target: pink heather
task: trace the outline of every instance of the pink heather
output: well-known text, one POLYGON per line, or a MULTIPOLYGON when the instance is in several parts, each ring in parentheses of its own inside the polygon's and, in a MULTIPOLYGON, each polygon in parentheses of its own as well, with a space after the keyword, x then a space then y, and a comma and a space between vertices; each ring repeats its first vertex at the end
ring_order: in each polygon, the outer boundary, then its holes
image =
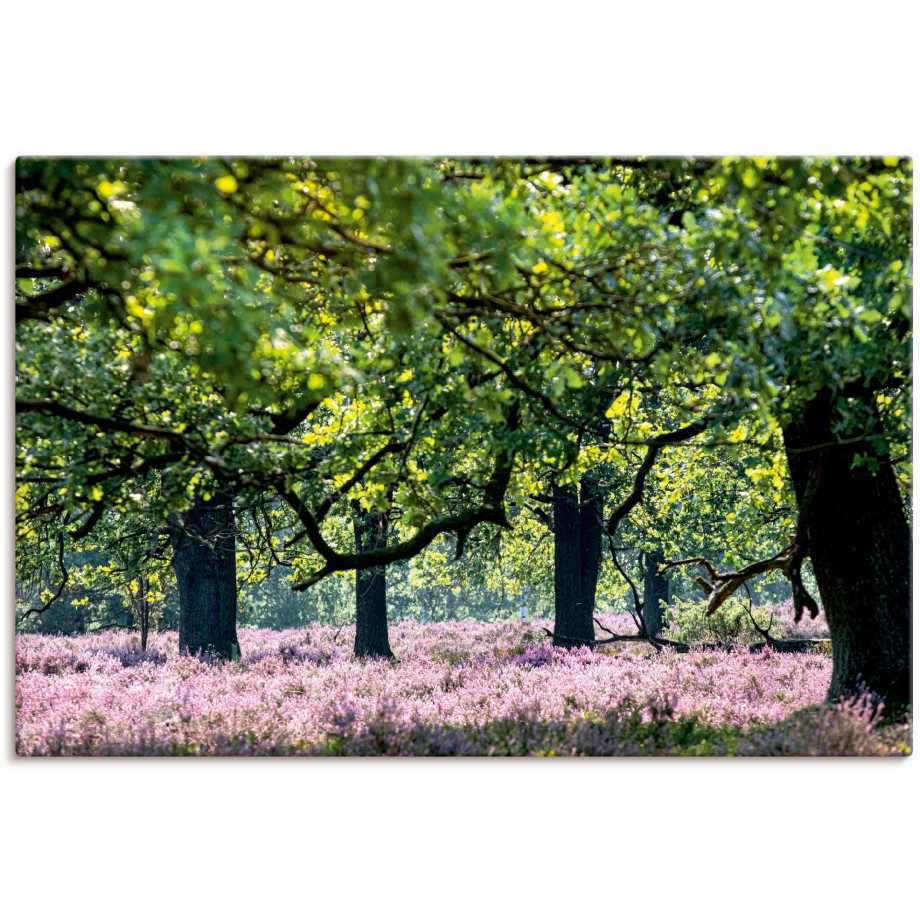
MULTIPOLYGON (((910 725, 880 732, 873 708, 864 700, 837 706, 822 706, 831 677, 831 658, 819 652, 793 654, 729 650, 655 653, 642 644, 565 652, 550 648, 541 628, 550 622, 516 620, 489 624, 395 622, 389 633, 398 662, 357 660, 350 654, 353 632, 317 626, 294 631, 240 630, 242 661, 215 665, 178 655, 176 633, 153 636, 146 654, 141 654, 135 634, 114 632, 76 637, 21 635, 17 638, 17 749, 20 754, 497 754, 501 753, 588 754, 701 753, 780 754, 890 754, 908 751, 910 725)), ((604 623, 625 631, 628 624, 606 616, 604 623)))

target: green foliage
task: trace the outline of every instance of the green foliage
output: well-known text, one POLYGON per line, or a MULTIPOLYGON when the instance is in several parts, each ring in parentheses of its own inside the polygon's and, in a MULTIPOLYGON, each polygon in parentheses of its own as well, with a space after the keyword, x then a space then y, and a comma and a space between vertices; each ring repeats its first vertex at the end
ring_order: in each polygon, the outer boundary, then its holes
MULTIPOLYGON (((392 515, 392 544, 412 547, 399 610, 461 608, 544 611, 552 576, 544 497, 551 484, 591 475, 602 485, 607 516, 628 495, 650 439, 702 419, 699 435, 661 450, 639 504, 617 532, 620 544, 673 557, 703 555, 729 568, 778 551, 791 540, 796 520, 781 431, 822 388, 835 394, 835 437, 860 440, 860 461, 870 466, 893 454, 904 494, 909 496, 911 230, 912 166, 899 158, 749 158, 558 162, 436 159, 311 160, 307 159, 68 160, 23 158, 17 162, 17 534, 20 569, 34 596, 55 587, 57 534, 64 533, 68 558, 88 535, 104 547, 104 565, 79 577, 92 581, 126 569, 111 588, 126 592, 141 571, 162 570, 168 559, 137 538, 125 564, 105 571, 113 547, 134 529, 157 528, 216 483, 233 484, 240 513, 240 573, 254 585, 279 564, 301 583, 334 555, 353 551, 349 502, 392 515), (470 533, 457 522, 482 507, 489 513, 470 533), (414 545, 427 525, 454 521, 414 545), (292 539, 313 521, 320 537, 292 539)), ((286 622, 296 613, 267 589, 252 589, 249 609, 260 623, 273 611, 286 622)), ((344 581, 302 602, 330 620, 345 598, 344 581)), ((618 602, 627 586, 607 561, 599 585, 601 604, 618 602)))
MULTIPOLYGON (((712 616, 706 616, 706 602, 693 599, 684 600, 676 599, 664 611, 665 621, 673 624, 665 630, 665 637, 691 645, 704 643, 735 644, 749 644, 764 640, 763 636, 755 629, 748 611, 747 599, 732 598, 724 604, 712 616)), ((769 624, 769 616, 765 617, 759 608, 753 607, 751 612, 760 629, 766 629, 769 624)))

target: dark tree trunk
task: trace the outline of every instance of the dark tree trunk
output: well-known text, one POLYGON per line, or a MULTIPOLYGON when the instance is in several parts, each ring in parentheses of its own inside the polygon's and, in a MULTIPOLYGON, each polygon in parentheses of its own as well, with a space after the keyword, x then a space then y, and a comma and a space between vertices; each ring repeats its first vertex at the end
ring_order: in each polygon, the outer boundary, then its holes
POLYGON ((149 598, 149 579, 144 575, 139 575, 137 580, 138 584, 138 593, 137 597, 139 626, 141 633, 141 650, 145 652, 147 648, 150 621, 149 598))
POLYGON ((829 699, 847 697, 866 689, 884 698, 888 717, 899 715, 911 702, 911 595, 910 584, 911 534, 888 454, 878 455, 875 441, 837 445, 833 427, 833 412, 831 396, 826 391, 819 394, 800 417, 784 429, 784 442, 796 495, 808 525, 808 543, 814 572, 831 635, 833 654, 833 670, 829 699), (877 459, 878 467, 874 472, 866 465, 853 465, 857 453, 877 459), (809 502, 805 496, 811 482, 813 499, 809 502))
POLYGON ((554 646, 571 648, 592 643, 594 639, 593 616, 601 549, 600 498, 593 484, 583 480, 581 487, 581 505, 576 490, 573 486, 553 485, 554 528, 554 577, 555 599, 554 646))
POLYGON ((223 493, 222 499, 225 507, 225 521, 215 541, 220 605, 221 648, 230 648, 230 658, 235 661, 241 657, 237 632, 238 603, 236 568, 236 530, 231 493, 223 493))
POLYGON ((593 620, 602 549, 603 523, 603 499, 596 483, 584 476, 581 481, 580 535, 581 596, 584 613, 590 625, 591 635, 593 640, 593 620))
MULTIPOLYGON (((385 565, 356 571, 356 628, 354 654, 359 657, 394 657, 388 641, 388 633, 385 565)), ((383 548, 387 546, 388 516, 385 512, 364 512, 356 502, 353 506, 353 516, 356 551, 361 553, 383 548)))
POLYGON ((199 498, 193 508, 183 516, 174 532, 174 553, 173 562, 179 597, 179 644, 181 654, 195 654, 205 652, 231 660, 239 658, 240 652, 236 630, 237 608, 236 579, 235 524, 231 495, 227 490, 214 491, 210 499, 199 498))
POLYGON ((580 517, 578 511, 577 493, 573 487, 553 484, 554 568, 554 595, 555 613, 553 646, 569 648, 584 644, 593 638, 593 628, 589 634, 581 614, 582 606, 580 576, 581 567, 580 548, 580 517))
POLYGON ((660 569, 664 559, 660 552, 645 553, 644 597, 643 602, 643 619, 647 633, 653 637, 659 635, 664 627, 663 608, 669 603, 669 580, 662 575, 660 569))

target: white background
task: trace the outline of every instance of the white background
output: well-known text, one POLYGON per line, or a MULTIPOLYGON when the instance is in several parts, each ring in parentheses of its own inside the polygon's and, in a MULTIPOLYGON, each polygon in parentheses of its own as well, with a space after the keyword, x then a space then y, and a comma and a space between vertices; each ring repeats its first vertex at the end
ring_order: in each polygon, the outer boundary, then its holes
MULTIPOLYGON (((632 915, 636 917, 896 916, 915 901, 919 755, 897 761, 320 762, 27 761, 13 755, 13 322, 2 323, 2 560, 4 704, 2 708, 0 903, 16 917, 303 916, 509 917, 632 915)), ((25 154, 710 154, 917 154, 916 31, 907 2, 848 5, 799 2, 596 4, 577 2, 358 3, 71 3, 7 3, 0 22, 0 84, 3 96, 3 278, 12 292, 13 158, 25 154)))

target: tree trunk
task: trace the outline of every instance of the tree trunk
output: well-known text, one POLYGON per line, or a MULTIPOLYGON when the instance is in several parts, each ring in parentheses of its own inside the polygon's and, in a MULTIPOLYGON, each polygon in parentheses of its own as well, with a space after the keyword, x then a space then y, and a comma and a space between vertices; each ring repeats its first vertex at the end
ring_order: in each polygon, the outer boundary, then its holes
MULTIPOLYGON (((388 634, 385 565, 356 571, 356 628, 354 654, 359 657, 394 657, 388 641, 388 634)), ((388 515, 384 512, 375 513, 363 511, 358 504, 353 503, 353 516, 356 551, 361 553, 387 547, 388 515)))
POLYGON ((525 584, 521 593, 519 600, 519 619, 523 620, 527 619, 528 611, 527 605, 529 593, 529 585, 525 584))
POLYGON ((574 487, 553 485, 554 526, 554 576, 555 598, 554 646, 569 648, 590 644, 594 641, 593 613, 600 557, 601 530, 597 505, 600 500, 592 486, 582 482, 582 505, 578 500, 578 493, 574 487))
POLYGON ((911 702, 911 535, 888 453, 879 456, 876 441, 837 445, 831 395, 825 391, 817 395, 800 417, 784 429, 784 443, 797 499, 808 526, 808 543, 814 572, 831 635, 833 654, 833 672, 828 699, 840 699, 868 690, 885 699, 888 718, 900 715, 911 702), (866 465, 853 465, 857 453, 878 461, 875 472, 866 465), (809 503, 804 500, 810 483, 813 497, 809 503))
POLYGON ((147 648, 149 629, 149 579, 144 575, 139 575, 138 580, 138 613, 139 625, 141 633, 141 649, 144 653, 147 648))
POLYGON ((587 617, 592 639, 594 638, 593 619, 602 550, 603 522, 603 499, 597 484, 584 476, 581 481, 580 527, 581 595, 584 614, 587 617))
POLYGON ((239 658, 240 652, 236 630, 237 608, 236 579, 235 525, 230 491, 218 490, 207 500, 199 498, 193 508, 183 516, 174 532, 174 548, 173 565, 177 580, 179 599, 179 645, 181 654, 209 653, 218 657, 234 660, 239 658))
POLYGON ((642 617, 648 634, 653 637, 659 635, 664 627, 663 608, 669 601, 669 580, 661 574, 660 568, 664 561, 663 556, 658 552, 645 553, 645 569, 643 611, 642 617))

